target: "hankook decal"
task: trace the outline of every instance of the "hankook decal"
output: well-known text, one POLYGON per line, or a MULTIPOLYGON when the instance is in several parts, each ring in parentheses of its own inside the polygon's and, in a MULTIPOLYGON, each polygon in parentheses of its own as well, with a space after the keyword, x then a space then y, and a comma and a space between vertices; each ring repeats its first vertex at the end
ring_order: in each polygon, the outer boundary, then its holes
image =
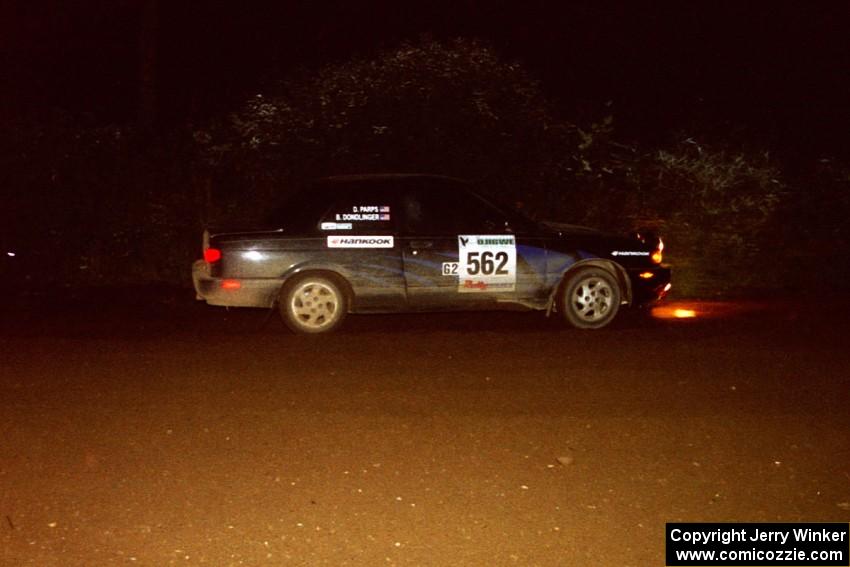
POLYGON ((327 236, 327 246, 330 248, 394 248, 394 236, 327 236))

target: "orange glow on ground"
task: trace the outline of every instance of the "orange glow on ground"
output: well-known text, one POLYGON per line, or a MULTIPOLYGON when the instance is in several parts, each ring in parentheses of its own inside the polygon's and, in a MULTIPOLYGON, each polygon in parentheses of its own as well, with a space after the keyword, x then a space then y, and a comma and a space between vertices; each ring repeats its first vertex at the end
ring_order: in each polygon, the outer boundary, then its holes
POLYGON ((654 318, 663 319, 711 319, 732 317, 755 311, 763 310, 768 306, 756 302, 748 301, 707 301, 694 300, 690 301, 664 301, 653 307, 651 313, 654 318))
POLYGON ((668 304, 664 303, 657 306, 653 307, 651 313, 654 318, 663 319, 691 319, 703 314, 696 306, 691 303, 673 302, 668 304))

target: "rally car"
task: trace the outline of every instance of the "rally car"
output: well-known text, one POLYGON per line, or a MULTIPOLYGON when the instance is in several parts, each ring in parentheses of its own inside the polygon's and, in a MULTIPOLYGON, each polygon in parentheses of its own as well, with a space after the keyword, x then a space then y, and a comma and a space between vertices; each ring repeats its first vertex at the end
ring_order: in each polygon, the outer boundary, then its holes
POLYGON ((250 230, 226 231, 206 230, 203 237, 203 258, 192 265, 196 297, 216 306, 278 308, 284 321, 296 333, 325 333, 338 327, 349 313, 498 309, 520 307, 559 314, 572 326, 593 330, 609 325, 622 305, 638 306, 662 298, 670 289, 671 268, 662 264, 663 242, 653 234, 637 232, 627 237, 606 234, 582 227, 535 222, 511 209, 500 207, 475 192, 469 182, 443 176, 386 174, 323 178, 270 214, 266 226, 250 230))

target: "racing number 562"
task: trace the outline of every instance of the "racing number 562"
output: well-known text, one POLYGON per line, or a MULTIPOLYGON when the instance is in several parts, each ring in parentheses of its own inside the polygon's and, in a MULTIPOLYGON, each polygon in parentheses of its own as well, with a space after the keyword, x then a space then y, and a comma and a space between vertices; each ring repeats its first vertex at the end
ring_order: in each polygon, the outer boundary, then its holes
POLYGON ((505 275, 510 274, 505 267, 509 257, 505 251, 495 253, 488 251, 482 252, 469 252, 467 258, 467 273, 470 275, 505 275))

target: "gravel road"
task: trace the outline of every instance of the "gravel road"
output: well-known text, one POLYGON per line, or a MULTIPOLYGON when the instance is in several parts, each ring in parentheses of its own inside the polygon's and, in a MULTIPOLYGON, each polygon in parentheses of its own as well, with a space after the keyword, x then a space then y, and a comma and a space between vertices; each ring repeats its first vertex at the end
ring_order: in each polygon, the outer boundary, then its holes
POLYGON ((256 312, 234 312, 177 302, 146 308, 82 309, 54 314, 6 311, 0 324, 0 566, 212 565, 663 566, 664 526, 667 521, 850 521, 850 336, 846 306, 808 308, 790 305, 682 321, 627 317, 607 331, 574 331, 534 314, 454 314, 352 317, 339 334, 320 338, 294 336, 256 312))

